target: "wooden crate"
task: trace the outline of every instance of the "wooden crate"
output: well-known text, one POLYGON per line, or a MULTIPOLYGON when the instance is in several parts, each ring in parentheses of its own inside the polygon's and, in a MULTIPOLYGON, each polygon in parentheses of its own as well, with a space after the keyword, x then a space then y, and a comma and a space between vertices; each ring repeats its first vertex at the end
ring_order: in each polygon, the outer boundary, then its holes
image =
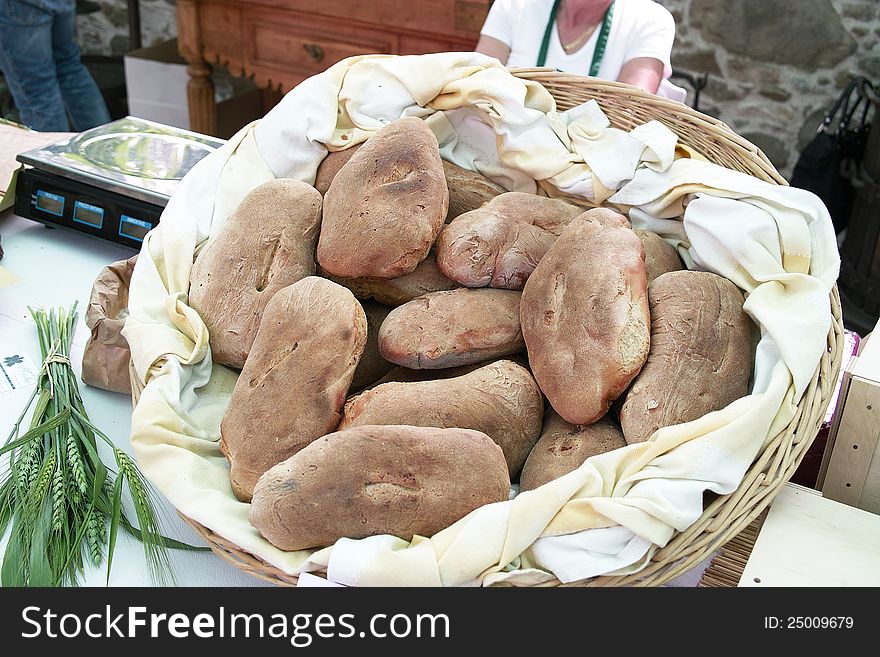
POLYGON ((788 484, 773 501, 765 521, 761 527, 738 582, 738 587, 761 587, 880 586, 880 516, 826 499, 814 490, 788 484))
POLYGON ((818 485, 826 498, 880 514, 880 450, 877 445, 880 434, 880 331, 875 329, 873 338, 867 340, 859 355, 847 368, 844 376, 840 399, 830 433, 818 485))

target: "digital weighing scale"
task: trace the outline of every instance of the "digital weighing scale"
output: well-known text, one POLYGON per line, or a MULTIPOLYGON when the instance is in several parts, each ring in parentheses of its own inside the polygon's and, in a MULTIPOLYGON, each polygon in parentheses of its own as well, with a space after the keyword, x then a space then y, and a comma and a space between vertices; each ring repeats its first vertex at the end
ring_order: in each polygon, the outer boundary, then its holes
POLYGON ((18 172, 14 209, 16 214, 50 226, 67 228, 139 250, 146 233, 158 224, 161 213, 181 178, 202 158, 224 144, 223 140, 133 117, 127 117, 78 134, 67 140, 19 154, 16 159, 26 166, 18 172))

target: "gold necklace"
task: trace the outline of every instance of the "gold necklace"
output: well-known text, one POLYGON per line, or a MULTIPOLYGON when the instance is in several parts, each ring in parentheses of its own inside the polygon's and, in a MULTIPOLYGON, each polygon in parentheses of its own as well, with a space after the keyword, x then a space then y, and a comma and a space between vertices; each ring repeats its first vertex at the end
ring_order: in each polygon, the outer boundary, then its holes
POLYGON ((590 26, 575 39, 567 43, 561 43, 563 50, 568 54, 570 54, 578 49, 586 42, 596 29, 597 25, 590 26))

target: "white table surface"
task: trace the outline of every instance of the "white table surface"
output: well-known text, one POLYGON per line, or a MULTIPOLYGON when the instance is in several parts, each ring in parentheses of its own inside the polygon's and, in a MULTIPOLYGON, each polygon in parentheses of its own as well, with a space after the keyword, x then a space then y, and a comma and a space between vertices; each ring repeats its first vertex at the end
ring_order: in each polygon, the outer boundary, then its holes
MULTIPOLYGON (((89 335, 83 316, 93 282, 104 265, 134 255, 129 249, 62 229, 50 229, 7 212, 0 214, 0 234, 5 255, 0 264, 21 279, 18 283, 0 290, 0 355, 16 352, 25 354, 38 366, 40 355, 36 332, 26 306, 69 306, 75 300, 79 302, 79 321, 70 356, 79 375, 83 350, 89 335)), ((262 586, 263 582, 242 572, 211 553, 171 550, 170 555, 177 582, 185 586, 262 586)), ((131 454, 130 437, 131 400, 129 396, 100 390, 81 383, 82 396, 90 418, 123 450, 131 454)), ((151 586, 140 543, 120 530, 110 581, 111 586, 151 586)), ((5 439, 32 391, 32 387, 0 393, 0 439, 5 439)), ((163 529, 166 535, 193 545, 205 546, 204 541, 178 517, 175 510, 157 493, 157 504, 165 518, 163 529)), ((105 584, 105 567, 87 569, 83 585, 101 586, 105 584)), ((106 464, 113 463, 111 451, 105 445, 101 452, 106 464)), ((5 546, 6 536, 0 538, 0 546, 5 546)))

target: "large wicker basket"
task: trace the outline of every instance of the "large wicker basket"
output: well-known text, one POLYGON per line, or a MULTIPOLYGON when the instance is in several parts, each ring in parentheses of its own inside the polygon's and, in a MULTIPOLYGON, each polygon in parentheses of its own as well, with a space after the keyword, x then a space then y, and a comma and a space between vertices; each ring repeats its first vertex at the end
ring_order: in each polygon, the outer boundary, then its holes
MULTIPOLYGON (((790 424, 769 441, 734 492, 718 497, 707 504, 701 517, 685 531, 679 533, 639 572, 623 576, 604 576, 569 584, 573 586, 658 586, 690 569, 742 531, 764 510, 793 474, 813 441, 823 421, 841 367, 843 326, 837 287, 831 292, 832 326, 827 339, 827 348, 790 424)), ((788 184, 757 147, 736 134, 725 124, 679 103, 660 98, 624 84, 557 72, 550 69, 514 69, 515 76, 540 82, 555 97, 559 109, 564 110, 592 99, 596 100, 615 128, 630 129, 651 120, 658 120, 674 130, 682 144, 692 148, 712 162, 782 186, 788 184)), ((287 574, 245 551, 200 524, 182 516, 208 543, 217 555, 256 577, 281 585, 295 585, 298 577, 287 574)), ((132 369, 133 399, 136 404, 141 387, 132 369)))

